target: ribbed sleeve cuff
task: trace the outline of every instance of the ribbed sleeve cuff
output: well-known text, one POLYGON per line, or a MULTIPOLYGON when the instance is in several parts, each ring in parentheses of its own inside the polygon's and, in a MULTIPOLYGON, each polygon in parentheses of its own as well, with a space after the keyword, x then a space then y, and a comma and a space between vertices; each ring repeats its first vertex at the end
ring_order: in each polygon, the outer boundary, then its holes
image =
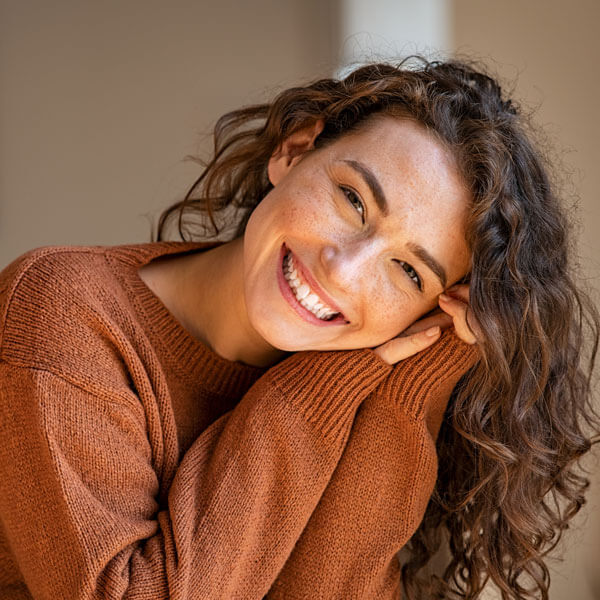
POLYGON ((342 432, 360 404, 367 396, 392 370, 392 366, 386 363, 370 349, 347 351, 315 351, 297 352, 271 369, 269 375, 275 385, 289 403, 301 411, 305 418, 319 428, 327 436, 335 437, 342 432))
POLYGON ((390 395, 400 404, 403 411, 419 419, 424 413, 441 408, 434 405, 440 401, 447 404, 449 394, 440 399, 438 392, 453 387, 458 381, 479 359, 479 351, 476 345, 470 345, 460 339, 452 328, 443 331, 438 341, 427 349, 395 365, 391 374, 382 384, 380 388, 381 393, 390 395))

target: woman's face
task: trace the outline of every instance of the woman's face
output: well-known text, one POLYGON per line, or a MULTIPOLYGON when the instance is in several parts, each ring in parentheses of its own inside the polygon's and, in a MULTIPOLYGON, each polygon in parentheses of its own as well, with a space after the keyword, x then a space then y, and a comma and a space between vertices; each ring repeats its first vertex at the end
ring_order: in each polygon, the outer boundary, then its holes
POLYGON ((352 349, 377 346, 397 335, 436 306, 439 294, 470 271, 469 254, 465 240, 465 220, 470 198, 447 151, 421 125, 406 119, 378 116, 370 119, 358 130, 318 150, 301 153, 314 136, 302 131, 288 138, 281 153, 270 160, 269 175, 274 187, 253 211, 244 234, 244 288, 246 308, 251 325, 269 345, 284 351, 352 349), (284 276, 285 267, 293 267, 292 274, 284 276), (343 313, 328 320, 332 312, 343 313))

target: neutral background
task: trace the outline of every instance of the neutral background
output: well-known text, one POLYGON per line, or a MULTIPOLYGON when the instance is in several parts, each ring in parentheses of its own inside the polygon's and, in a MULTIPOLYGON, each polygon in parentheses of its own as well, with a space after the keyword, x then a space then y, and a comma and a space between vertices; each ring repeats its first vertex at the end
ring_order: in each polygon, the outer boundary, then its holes
MULTIPOLYGON (((398 57, 418 50, 440 58, 455 50, 478 57, 493 68, 528 110, 535 110, 535 121, 568 177, 566 191, 569 204, 578 203, 581 232, 578 246, 587 283, 600 288, 600 205, 597 191, 600 187, 600 121, 595 117, 600 91, 598 72, 600 45, 595 29, 600 19, 600 4, 595 0, 501 0, 284 0, 198 2, 194 0, 107 0, 101 3, 88 0, 0 0, 0 268, 24 251, 40 245, 107 244, 149 241, 152 224, 162 209, 180 197, 197 175, 197 167, 182 158, 207 151, 209 129, 219 115, 241 105, 265 100, 286 86, 341 72, 349 62, 373 58, 398 57)), ((564 563, 553 564, 552 600, 592 600, 600 598, 600 574, 594 563, 600 549, 600 479, 595 473, 589 502, 563 544, 564 563)))

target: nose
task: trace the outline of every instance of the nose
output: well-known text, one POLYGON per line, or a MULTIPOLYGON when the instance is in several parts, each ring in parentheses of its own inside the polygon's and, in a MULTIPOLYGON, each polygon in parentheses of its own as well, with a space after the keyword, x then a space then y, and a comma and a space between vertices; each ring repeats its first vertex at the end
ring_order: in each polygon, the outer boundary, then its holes
POLYGON ((336 245, 330 244, 322 246, 320 259, 328 281, 337 288, 349 292, 356 292, 360 286, 364 284, 365 277, 374 282, 378 278, 377 257, 381 250, 373 239, 361 239, 336 245))

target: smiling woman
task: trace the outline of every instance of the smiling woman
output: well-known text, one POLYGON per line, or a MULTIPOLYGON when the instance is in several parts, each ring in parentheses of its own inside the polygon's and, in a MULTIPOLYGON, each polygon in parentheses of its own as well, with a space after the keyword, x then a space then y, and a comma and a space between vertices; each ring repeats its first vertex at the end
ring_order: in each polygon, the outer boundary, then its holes
MULTIPOLYGON (((414 246, 429 247, 428 255, 444 257, 445 269, 452 284, 464 277, 469 269, 469 254, 464 235, 469 194, 446 150, 421 126, 410 120, 387 117, 371 117, 353 133, 313 151, 314 143, 324 124, 320 121, 289 136, 268 164, 269 180, 274 186, 252 213, 246 227, 243 246, 244 293, 238 295, 241 305, 238 314, 247 316, 253 329, 274 347, 284 351, 354 349, 378 346, 400 334, 421 316, 436 307, 438 294, 444 289, 428 261, 422 261, 423 253, 414 253, 414 246), (344 320, 330 321, 331 326, 315 328, 310 320, 298 320, 303 310, 296 310, 298 302, 283 303, 273 274, 282 272, 281 249, 284 245, 314 295, 314 304, 321 298, 344 315, 344 320)), ((229 327, 238 328, 239 324, 228 321, 229 327)))
POLYGON ((363 65, 342 80, 326 79, 284 91, 271 102, 225 114, 215 126, 215 153, 187 194, 160 217, 156 242, 121 246, 39 248, 20 256, 0 274, 0 518, 0 590, 22 598, 347 599, 478 597, 489 578, 510 598, 548 597, 549 573, 544 558, 583 503, 587 482, 576 461, 589 451, 600 422, 589 401, 600 319, 574 278, 568 220, 548 178, 548 168, 526 134, 526 121, 481 67, 463 61, 431 62, 418 58, 398 64, 363 65), (446 534, 451 556, 442 578, 425 569, 446 534), (175 216, 182 241, 164 241, 167 227, 175 216), (221 228, 235 233, 221 240, 221 228))

